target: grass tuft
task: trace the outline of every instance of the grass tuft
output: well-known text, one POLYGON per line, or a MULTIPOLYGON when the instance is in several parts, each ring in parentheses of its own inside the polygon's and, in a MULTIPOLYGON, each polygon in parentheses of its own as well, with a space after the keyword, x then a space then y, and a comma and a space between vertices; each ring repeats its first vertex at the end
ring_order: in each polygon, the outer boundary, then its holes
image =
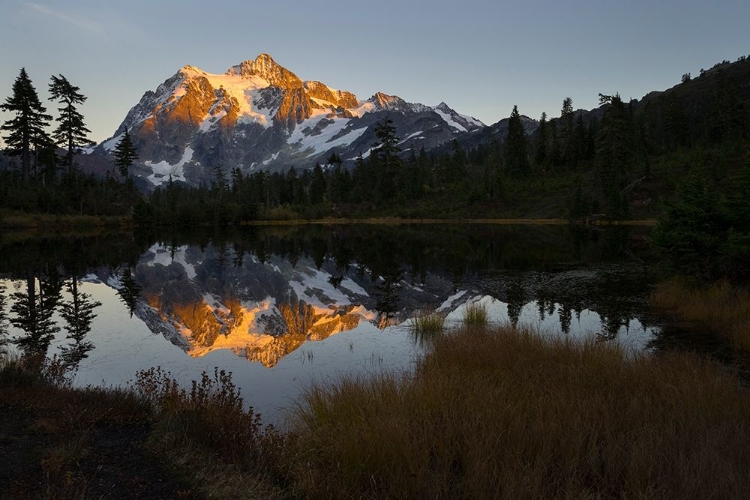
POLYGON ((441 314, 419 311, 412 316, 409 326, 412 336, 417 343, 422 346, 428 345, 437 337, 443 334, 445 319, 441 314))
POLYGON ((488 317, 486 307, 482 304, 475 302, 473 302, 466 305, 463 321, 464 325, 468 327, 482 327, 488 324, 488 317))

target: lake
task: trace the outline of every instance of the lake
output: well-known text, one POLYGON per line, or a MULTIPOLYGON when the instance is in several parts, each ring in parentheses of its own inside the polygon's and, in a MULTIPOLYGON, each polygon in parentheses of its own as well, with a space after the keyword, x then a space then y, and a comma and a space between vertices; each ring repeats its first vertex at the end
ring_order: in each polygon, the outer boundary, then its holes
POLYGON ((185 383, 216 367, 230 371, 246 402, 260 412, 266 422, 279 423, 300 392, 312 383, 324 383, 344 376, 409 371, 426 348, 408 327, 417 312, 436 312, 445 317, 447 326, 460 324, 468 304, 478 303, 486 309, 490 323, 535 326, 546 334, 616 343, 634 351, 660 348, 661 320, 649 309, 648 299, 654 279, 646 228, 615 227, 592 230, 559 226, 421 225, 378 226, 372 225, 324 226, 258 226, 240 230, 161 233, 116 233, 91 236, 31 238, 6 233, 0 241, 0 338, 6 339, 6 350, 38 351, 64 358, 75 371, 74 385, 117 386, 131 382, 139 370, 160 366, 185 383))

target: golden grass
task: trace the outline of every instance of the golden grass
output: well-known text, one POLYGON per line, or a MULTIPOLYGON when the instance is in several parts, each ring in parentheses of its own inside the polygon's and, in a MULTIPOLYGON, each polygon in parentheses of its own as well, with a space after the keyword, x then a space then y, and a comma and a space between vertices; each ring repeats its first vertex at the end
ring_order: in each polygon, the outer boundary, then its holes
POLYGON ((684 355, 629 356, 609 345, 543 339, 529 330, 471 328, 440 337, 413 377, 386 376, 374 379, 346 379, 331 387, 315 387, 308 391, 291 425, 298 438, 293 482, 301 495, 316 498, 749 498, 750 484, 747 480, 750 449, 750 392, 729 374, 704 361, 684 355))
POLYGON ((445 319, 442 315, 432 312, 417 311, 412 317, 409 326, 410 332, 416 342, 420 345, 428 345, 437 337, 443 334, 445 319))
POLYGON ((466 305, 466 307, 463 318, 463 322, 465 326, 470 327, 483 326, 487 325, 488 320, 486 307, 482 304, 476 303, 471 303, 466 305))
POLYGON ((658 307, 670 311, 679 317, 713 333, 728 338, 736 348, 750 352, 750 291, 723 281, 708 285, 692 283, 684 279, 673 279, 673 280, 659 284, 652 295, 652 303, 658 307))

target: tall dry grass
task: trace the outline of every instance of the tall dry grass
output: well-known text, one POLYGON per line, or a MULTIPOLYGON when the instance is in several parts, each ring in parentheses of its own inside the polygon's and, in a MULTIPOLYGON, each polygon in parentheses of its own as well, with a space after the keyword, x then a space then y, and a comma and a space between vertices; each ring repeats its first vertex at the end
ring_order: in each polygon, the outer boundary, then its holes
POLYGON ((722 281, 708 285, 693 283, 684 279, 674 279, 658 285, 652 295, 652 304, 672 312, 679 317, 711 332, 728 338, 736 348, 750 352, 750 290, 732 285, 726 281, 722 281))
POLYGON ((470 328, 440 337, 413 377, 386 376, 377 379, 345 380, 331 387, 315 387, 307 393, 291 425, 298 438, 293 481, 299 494, 313 498, 750 498, 750 393, 729 374, 697 358, 681 355, 634 358, 609 345, 544 339, 528 330, 470 328))

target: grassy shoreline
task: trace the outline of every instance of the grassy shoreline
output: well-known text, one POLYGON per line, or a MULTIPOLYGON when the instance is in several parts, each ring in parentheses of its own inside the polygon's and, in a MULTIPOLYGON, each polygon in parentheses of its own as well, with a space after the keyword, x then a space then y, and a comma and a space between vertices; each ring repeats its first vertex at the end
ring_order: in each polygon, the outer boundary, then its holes
POLYGON ((685 278, 675 278, 658 284, 652 296, 652 303, 657 307, 712 334, 729 340, 735 349, 750 354, 750 290, 723 281, 707 284, 691 281, 685 278))
MULTIPOLYGON (((101 431, 137 427, 146 433, 136 453, 158 457, 174 488, 187 488, 192 495, 226 498, 381 498, 385 497, 516 498, 743 498, 750 494, 746 473, 750 455, 750 391, 730 372, 704 359, 684 354, 646 355, 628 353, 604 343, 582 343, 546 337, 530 330, 476 326, 437 335, 412 377, 344 378, 336 384, 312 387, 298 403, 287 433, 261 427, 258 415, 244 409, 228 374, 216 372, 196 382, 192 390, 182 391, 169 375, 157 370, 144 371, 129 389, 71 389, 48 369, 45 376, 17 362, 0 367, 0 419, 6 420, 19 412, 31 415, 24 432, 53 434, 64 441, 77 438, 78 446, 58 461, 53 476, 61 489, 70 476, 80 485, 90 485, 84 464, 97 457, 95 436, 101 431)), ((59 447, 41 450, 45 462, 59 447)))
MULTIPOLYGON (((357 218, 340 217, 336 218, 274 220, 254 220, 241 222, 239 226, 261 226, 328 225, 426 225, 449 224, 493 225, 568 225, 572 223, 569 219, 551 218, 468 218, 464 217, 434 218, 367 217, 357 218)), ((12 213, 0 213, 0 229, 29 229, 58 231, 97 228, 119 228, 131 230, 135 227, 132 218, 128 216, 95 216, 12 213)), ((656 219, 641 219, 639 220, 599 220, 590 222, 591 225, 602 226, 656 226, 656 219)))

